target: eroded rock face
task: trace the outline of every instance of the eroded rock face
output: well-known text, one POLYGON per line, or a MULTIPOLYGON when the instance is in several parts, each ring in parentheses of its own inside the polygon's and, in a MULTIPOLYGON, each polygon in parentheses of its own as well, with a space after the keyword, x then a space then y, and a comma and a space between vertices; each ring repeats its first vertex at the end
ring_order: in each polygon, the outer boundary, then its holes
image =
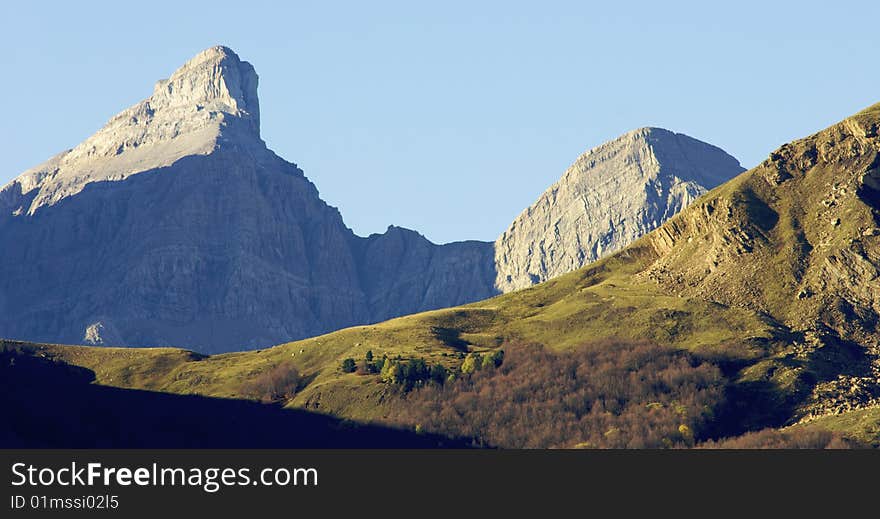
POLYGON ((316 189, 299 168, 270 152, 260 138, 256 75, 253 67, 222 46, 201 53, 157 86, 152 97, 119 114, 86 142, 21 175, 0 192, 0 336, 40 341, 140 346, 172 345, 213 352, 262 347, 405 314, 482 299, 493 294, 492 243, 474 242, 436 245, 414 232, 392 227, 387 233, 360 238, 347 229, 338 211, 321 200, 316 189))
POLYGON ((523 288, 571 271, 619 250, 658 226, 711 189, 744 171, 738 161, 720 149, 687 136, 656 128, 641 128, 582 154, 557 183, 544 192, 534 204, 525 210, 495 242, 496 287, 504 292, 523 288))
POLYGON ((495 275, 493 264, 493 248, 491 243, 475 241, 456 242, 438 246, 433 244, 415 231, 392 226, 384 233, 358 239, 358 260, 364 290, 368 294, 371 320, 379 321, 400 315, 399 308, 403 306, 419 311, 447 307, 450 300, 473 301, 484 299, 496 294, 492 286, 495 275))

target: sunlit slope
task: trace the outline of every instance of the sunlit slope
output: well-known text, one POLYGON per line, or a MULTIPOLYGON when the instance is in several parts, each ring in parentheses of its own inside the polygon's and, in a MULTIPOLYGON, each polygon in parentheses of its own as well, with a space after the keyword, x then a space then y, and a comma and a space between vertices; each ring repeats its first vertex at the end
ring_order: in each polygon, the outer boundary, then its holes
POLYGON ((842 413, 825 415, 802 425, 795 426, 795 428, 807 426, 817 426, 829 430, 843 433, 874 447, 880 447, 880 406, 873 406, 842 413))

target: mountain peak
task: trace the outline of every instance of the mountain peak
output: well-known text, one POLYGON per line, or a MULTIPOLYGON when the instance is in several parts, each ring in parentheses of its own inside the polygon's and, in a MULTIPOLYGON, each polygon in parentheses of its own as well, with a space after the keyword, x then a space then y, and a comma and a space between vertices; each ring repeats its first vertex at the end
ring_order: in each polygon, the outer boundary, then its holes
POLYGON ((153 94, 149 100, 153 109, 160 108, 180 107, 195 108, 198 113, 204 110, 224 113, 248 120, 254 133, 259 136, 259 103, 257 93, 258 77, 253 66, 249 63, 241 60, 235 52, 224 46, 215 46, 200 52, 177 70, 167 79, 161 80, 156 83, 153 94))
POLYGON ((222 143, 254 150, 266 150, 260 138, 259 125, 258 77, 253 66, 227 47, 215 46, 200 52, 167 78, 156 82, 152 96, 112 117, 103 128, 75 147, 24 173, 0 190, 0 210, 19 214, 32 214, 40 207, 54 204, 62 199, 80 192, 87 184, 100 181, 119 181, 141 172, 169 166, 185 156, 210 154, 222 143))
MULTIPOLYGON (((621 172, 621 168, 595 168, 599 163, 620 160, 626 163, 649 163, 653 165, 643 171, 653 170, 654 166, 687 182, 694 182, 710 189, 732 178, 731 172, 737 174, 745 171, 737 160, 718 147, 685 134, 658 127, 646 126, 629 131, 618 137, 586 151, 575 162, 559 182, 591 183, 602 182, 595 175, 621 172)), ((649 174, 657 174, 659 170, 649 174)))
MULTIPOLYGON (((200 52, 175 71, 169 78, 158 81, 150 97, 113 117, 101 130, 71 151, 69 159, 91 156, 115 156, 137 148, 176 141, 182 145, 185 139, 198 148, 206 145, 212 148, 220 134, 230 137, 259 140, 259 104, 257 92, 258 77, 251 63, 241 60, 235 52, 225 46, 215 46, 200 52)), ((202 154, 198 149, 190 149, 195 154, 202 154)))
POLYGON ((737 160, 719 148, 685 135, 654 127, 641 127, 591 149, 580 155, 568 170, 533 205, 526 209, 496 241, 496 287, 503 292, 520 289, 568 272, 613 253, 655 228, 712 188, 744 171, 737 160))

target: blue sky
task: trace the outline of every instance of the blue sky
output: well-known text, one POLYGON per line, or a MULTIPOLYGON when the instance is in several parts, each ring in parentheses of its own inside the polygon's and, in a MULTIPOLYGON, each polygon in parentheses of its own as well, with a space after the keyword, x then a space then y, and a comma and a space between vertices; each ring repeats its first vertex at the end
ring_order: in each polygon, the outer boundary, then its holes
POLYGON ((361 235, 383 231, 390 224, 414 228, 436 242, 494 238, 585 150, 640 126, 660 126, 710 142, 736 156, 746 168, 757 164, 780 144, 811 133, 880 100, 877 33, 880 2, 730 2, 723 7, 707 2, 380 2, 168 2, 156 0, 148 2, 4 2, 0 8, 0 41, 4 54, 0 93, 0 184, 89 136, 120 110, 150 95, 155 80, 164 78, 198 51, 216 44, 227 44, 255 66, 260 77, 262 136, 275 152, 302 167, 329 204, 339 207, 347 224, 361 235))

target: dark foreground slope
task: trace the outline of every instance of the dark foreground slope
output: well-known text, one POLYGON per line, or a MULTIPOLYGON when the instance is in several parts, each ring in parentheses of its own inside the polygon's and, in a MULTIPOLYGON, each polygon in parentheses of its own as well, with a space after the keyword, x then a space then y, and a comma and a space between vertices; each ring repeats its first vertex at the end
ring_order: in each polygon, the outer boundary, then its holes
POLYGON ((387 427, 365 425, 324 415, 245 400, 235 400, 117 388, 93 384, 94 373, 89 370, 18 352, 4 351, 0 354, 0 397, 3 419, 0 423, 0 444, 5 448, 354 448, 421 448, 466 446, 464 442, 387 427))

